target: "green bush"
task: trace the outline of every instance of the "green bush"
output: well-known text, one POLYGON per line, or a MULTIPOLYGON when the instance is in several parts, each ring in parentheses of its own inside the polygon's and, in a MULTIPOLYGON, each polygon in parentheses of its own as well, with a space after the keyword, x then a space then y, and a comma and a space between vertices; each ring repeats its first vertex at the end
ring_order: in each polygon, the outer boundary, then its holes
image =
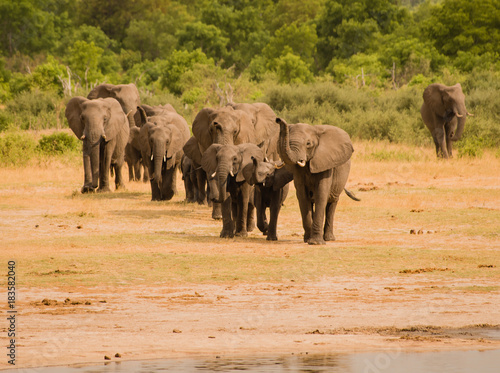
POLYGON ((10 132, 0 137, 0 166, 13 166, 26 165, 32 158, 36 156, 36 152, 37 142, 31 135, 20 132, 10 132))
POLYGON ((458 142, 458 157, 460 158, 465 157, 476 158, 482 158, 484 151, 484 142, 482 138, 474 137, 469 137, 458 142))
POLYGON ((43 135, 38 144, 37 149, 42 153, 48 155, 58 155, 63 154, 69 152, 74 152, 80 150, 80 143, 76 137, 68 134, 64 132, 58 132, 50 135, 43 135))

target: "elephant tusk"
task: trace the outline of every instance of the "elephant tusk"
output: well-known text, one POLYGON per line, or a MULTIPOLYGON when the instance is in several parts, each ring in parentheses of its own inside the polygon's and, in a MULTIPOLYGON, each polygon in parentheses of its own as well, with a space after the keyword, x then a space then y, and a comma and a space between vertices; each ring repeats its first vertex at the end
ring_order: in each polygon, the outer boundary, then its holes
POLYGON ((163 160, 163 162, 166 162, 167 158, 166 159, 166 155, 164 155, 163 160))
POLYGON ((211 178, 214 178, 215 177, 217 172, 216 171, 212 173, 214 174, 211 175, 211 178))
POLYGON ((234 174, 232 170, 231 169, 230 174, 233 178, 234 176, 234 174))
POLYGON ((455 114, 455 115, 460 118, 464 116, 458 113, 455 114))
POLYGON ((87 136, 83 135, 80 137, 80 140, 84 140, 86 137, 87 136))
POLYGON ((151 161, 153 161, 154 155, 155 154, 151 154, 151 161))
POLYGON ((470 116, 474 116, 474 114, 467 112, 466 111, 466 115, 470 116))
POLYGON ((306 163, 305 161, 301 160, 302 161, 298 161, 297 164, 301 167, 305 167, 306 163))
POLYGON ((103 140, 106 140, 106 135, 102 135, 103 140))

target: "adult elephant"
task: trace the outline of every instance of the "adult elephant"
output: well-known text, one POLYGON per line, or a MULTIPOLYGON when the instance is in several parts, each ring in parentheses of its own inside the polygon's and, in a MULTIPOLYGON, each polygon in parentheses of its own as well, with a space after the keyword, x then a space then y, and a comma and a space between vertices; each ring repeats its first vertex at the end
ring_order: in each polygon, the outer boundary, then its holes
POLYGON ((442 84, 435 83, 430 85, 424 90, 423 97, 424 101, 421 108, 421 115, 424 122, 431 133, 435 144, 437 157, 447 158, 452 157, 452 143, 460 139, 464 130, 467 115, 473 116, 467 110, 465 104, 465 96, 459 83, 453 86, 446 86, 442 84))
POLYGON ((312 125, 300 123, 288 125, 282 118, 276 118, 280 128, 278 147, 279 153, 286 166, 293 174, 293 178, 302 218, 304 233, 304 242, 311 244, 325 244, 325 241, 336 240, 333 231, 333 224, 335 211, 339 198, 347 181, 350 169, 350 159, 353 152, 353 147, 349 135, 342 129, 327 125, 312 125))
POLYGON ((115 185, 117 190, 124 186, 121 171, 124 159, 124 152, 129 136, 129 126, 127 118, 117 100, 113 98, 90 100, 79 96, 71 99, 66 106, 65 114, 70 127, 75 134, 83 143, 84 185, 81 191, 83 193, 94 191, 103 192, 109 191, 109 171, 112 166, 115 174, 115 185))
POLYGON ((153 201, 166 200, 170 200, 176 192, 176 176, 183 154, 183 146, 189 137, 189 129, 187 123, 183 117, 175 113, 167 112, 162 115, 158 115, 147 118, 147 122, 140 129, 140 139, 142 158, 146 164, 149 171, 153 201))
POLYGON ((89 93, 87 97, 88 99, 107 98, 109 97, 114 98, 120 103, 123 111, 128 116, 130 128, 136 125, 135 118, 137 112, 137 108, 141 105, 139 93, 137 87, 132 83, 128 84, 122 84, 118 85, 108 84, 100 84, 93 88, 89 93))
POLYGON ((255 225, 253 215, 254 206, 253 195, 253 191, 254 187, 247 183, 242 170, 248 165, 252 164, 254 158, 261 162, 264 160, 263 150, 254 144, 246 143, 245 144, 233 145, 212 144, 203 154, 202 161, 202 166, 209 178, 214 180, 216 184, 216 189, 213 193, 215 201, 221 203, 222 209, 222 213, 223 227, 219 237, 228 238, 236 236, 246 237, 255 225))
MULTIPOLYGON (((235 145, 250 143, 258 145, 268 158, 276 158, 276 150, 271 139, 277 139, 278 130, 275 124, 276 115, 268 105, 263 103, 243 104, 230 104, 220 108, 204 108, 197 115, 192 123, 193 140, 185 146, 185 152, 195 163, 196 168, 202 165, 196 161, 212 144, 235 145)), ((221 218, 220 206, 215 200, 211 217, 216 218, 221 218)), ((197 180, 202 185, 207 179, 206 174, 198 169, 197 180)), ((209 189, 213 191, 214 187, 209 189)))

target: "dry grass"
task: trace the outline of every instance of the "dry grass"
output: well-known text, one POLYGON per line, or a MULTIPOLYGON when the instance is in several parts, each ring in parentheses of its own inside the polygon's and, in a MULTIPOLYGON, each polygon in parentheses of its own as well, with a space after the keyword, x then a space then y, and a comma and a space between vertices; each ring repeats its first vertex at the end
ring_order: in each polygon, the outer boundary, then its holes
MULTIPOLYGON (((125 286, 150 283, 247 282, 305 281, 334 276, 368 276, 395 277, 422 276, 439 278, 484 279, 500 279, 500 160, 488 152, 482 159, 456 159, 446 162, 436 160, 432 148, 415 148, 384 143, 357 142, 348 188, 354 191, 363 201, 356 203, 343 195, 338 209, 335 230, 337 241, 322 247, 312 247, 302 243, 302 229, 296 196, 291 192, 282 210, 278 230, 280 241, 271 244, 258 232, 253 231, 247 239, 219 239, 221 222, 211 220, 209 207, 185 204, 182 182, 178 179, 179 195, 169 202, 150 202, 149 184, 127 183, 127 191, 101 195, 79 195, 83 174, 79 158, 45 163, 17 169, 0 168, 0 262, 16 259, 18 269, 18 284, 29 287, 61 287, 85 285, 125 286), (416 272, 426 268, 449 268, 445 271, 416 272)), ((498 292, 498 288, 490 287, 478 290, 498 292)), ((461 291, 479 291, 464 286, 461 291)))

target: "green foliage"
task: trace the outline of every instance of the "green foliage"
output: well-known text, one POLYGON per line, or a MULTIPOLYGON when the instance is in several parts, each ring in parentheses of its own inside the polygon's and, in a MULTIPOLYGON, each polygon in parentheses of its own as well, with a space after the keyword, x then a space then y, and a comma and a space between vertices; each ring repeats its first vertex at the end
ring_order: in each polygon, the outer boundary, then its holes
POLYGON ((102 75, 98 67, 99 63, 104 51, 103 49, 97 46, 92 42, 88 43, 82 40, 77 40, 73 46, 69 48, 67 60, 72 71, 72 72, 78 76, 81 82, 93 82, 100 79, 102 75))
POLYGON ((8 113, 8 117, 10 121, 9 126, 22 129, 43 129, 56 127, 60 121, 58 118, 58 108, 60 108, 61 100, 56 93, 48 91, 42 91, 35 89, 36 90, 23 92, 19 94, 13 99, 7 102, 6 109, 8 113))
POLYGON ((193 51, 177 50, 173 52, 166 62, 161 73, 160 81, 163 88, 167 88, 173 93, 178 94, 182 94, 182 87, 180 84, 180 80, 183 74, 193 68, 197 64, 201 64, 214 65, 213 60, 210 59, 199 49, 193 51))
POLYGON ((38 151, 44 154, 49 155, 60 155, 69 152, 75 152, 81 149, 80 143, 76 137, 68 134, 65 132, 57 132, 50 135, 43 135, 39 141, 37 148, 38 151))
POLYGON ((464 157, 477 158, 481 158, 484 153, 483 147, 484 149, 484 142, 482 138, 474 137, 468 137, 458 143, 458 155, 460 158, 464 157))
POLYGON ((307 65, 300 57, 296 55, 291 53, 287 53, 287 54, 276 59, 276 70, 280 83, 292 84, 297 83, 305 83, 313 81, 313 74, 309 69, 307 65))
POLYGON ((36 154, 36 149, 37 143, 30 134, 19 132, 10 132, 0 137, 0 166, 19 166, 26 165, 36 154))

